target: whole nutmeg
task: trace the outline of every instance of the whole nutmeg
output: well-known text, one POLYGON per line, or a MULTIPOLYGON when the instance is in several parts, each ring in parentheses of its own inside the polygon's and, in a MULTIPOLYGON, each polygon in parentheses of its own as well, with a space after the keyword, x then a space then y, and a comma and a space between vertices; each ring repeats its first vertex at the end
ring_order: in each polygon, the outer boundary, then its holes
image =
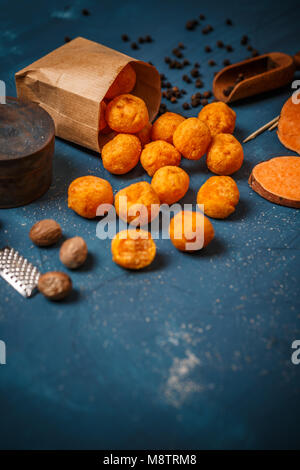
POLYGON ((69 276, 63 272, 51 271, 53 272, 48 272, 40 276, 38 282, 38 288, 41 293, 46 297, 51 300, 60 300, 64 298, 71 292, 72 288, 72 282, 69 276))
POLYGON ((33 243, 39 246, 49 246, 55 243, 60 239, 62 235, 62 231, 60 226, 55 220, 51 219, 45 219, 40 221, 33 225, 29 233, 29 236, 33 243))
POLYGON ((82 265, 85 261, 88 255, 88 251, 86 243, 82 237, 76 236, 65 241, 62 245, 60 249, 60 254, 59 254, 61 262, 66 266, 71 269, 75 269, 82 265))

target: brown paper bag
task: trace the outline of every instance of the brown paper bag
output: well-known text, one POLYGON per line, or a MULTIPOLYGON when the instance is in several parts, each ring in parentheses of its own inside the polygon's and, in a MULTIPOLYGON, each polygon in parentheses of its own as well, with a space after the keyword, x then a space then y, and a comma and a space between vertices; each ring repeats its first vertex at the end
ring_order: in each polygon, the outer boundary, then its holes
POLYGON ((132 94, 140 97, 146 102, 151 122, 157 114, 161 100, 160 77, 155 67, 141 61, 136 60, 128 56, 97 43, 83 38, 79 37, 57 49, 15 74, 18 98, 27 99, 39 103, 52 117, 55 123, 56 135, 60 137, 98 152, 110 136, 99 136, 100 104, 110 86, 123 68, 130 63, 136 71, 137 81, 132 94))

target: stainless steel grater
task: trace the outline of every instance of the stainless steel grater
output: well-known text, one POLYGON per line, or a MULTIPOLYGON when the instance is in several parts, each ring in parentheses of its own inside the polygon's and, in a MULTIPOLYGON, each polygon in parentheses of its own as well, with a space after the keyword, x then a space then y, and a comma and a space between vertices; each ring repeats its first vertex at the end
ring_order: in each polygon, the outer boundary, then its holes
POLYGON ((4 279, 16 290, 23 296, 27 298, 31 297, 35 292, 40 274, 37 268, 15 250, 9 247, 6 247, 0 250, 0 276, 4 279))

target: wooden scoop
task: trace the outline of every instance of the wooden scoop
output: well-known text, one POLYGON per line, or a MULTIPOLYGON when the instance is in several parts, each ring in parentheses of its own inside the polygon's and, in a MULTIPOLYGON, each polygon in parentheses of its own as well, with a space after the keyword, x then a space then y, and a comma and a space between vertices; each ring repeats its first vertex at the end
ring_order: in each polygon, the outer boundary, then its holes
POLYGON ((296 70, 300 70, 300 52, 293 57, 283 53, 277 52, 272 52, 228 66, 221 70, 215 77, 213 83, 213 93, 218 100, 228 103, 235 101, 264 92, 281 87, 289 83, 292 79, 296 70), (245 78, 235 85, 236 80, 241 73, 245 78), (223 93, 227 89, 228 97, 223 93), (229 92, 231 86, 235 87, 229 92))

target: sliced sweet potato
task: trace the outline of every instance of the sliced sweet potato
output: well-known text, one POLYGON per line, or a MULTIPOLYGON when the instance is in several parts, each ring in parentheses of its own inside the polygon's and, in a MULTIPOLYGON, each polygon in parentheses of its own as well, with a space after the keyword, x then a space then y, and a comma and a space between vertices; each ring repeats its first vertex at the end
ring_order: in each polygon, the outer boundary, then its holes
POLYGON ((249 184, 253 190, 266 199, 274 203, 295 208, 300 208, 300 157, 286 156, 276 157, 264 162, 260 163, 254 167, 249 178, 249 184))
POLYGON ((278 137, 282 144, 287 148, 296 152, 300 155, 300 103, 298 104, 293 103, 291 96, 286 102, 282 108, 278 125, 278 137))

